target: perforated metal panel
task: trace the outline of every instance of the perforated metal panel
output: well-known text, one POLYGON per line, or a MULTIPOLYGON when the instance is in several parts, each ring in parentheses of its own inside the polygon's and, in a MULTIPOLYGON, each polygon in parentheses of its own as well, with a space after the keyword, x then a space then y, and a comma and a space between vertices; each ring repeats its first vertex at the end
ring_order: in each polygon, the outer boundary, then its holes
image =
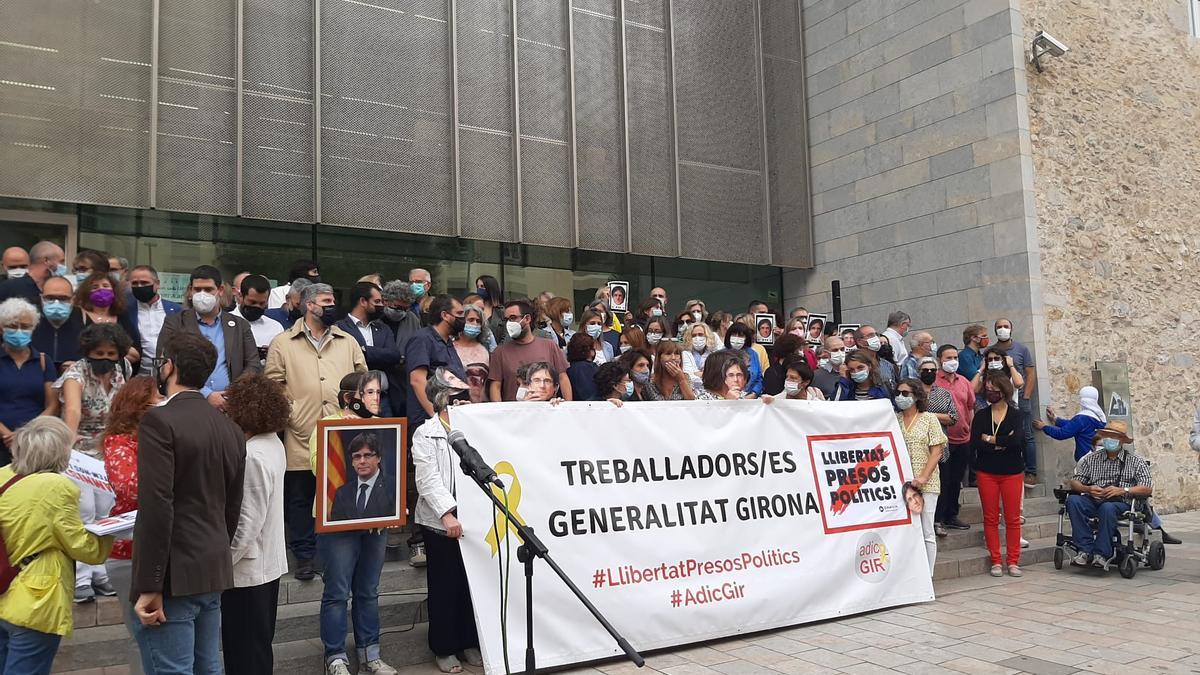
POLYGON ((517 0, 517 43, 519 82, 523 242, 564 247, 574 246, 574 229, 570 167, 570 124, 568 31, 566 3, 549 0, 517 0))
POLYGON ((685 224, 682 241, 683 257, 737 262, 762 263, 765 249, 762 224, 762 175, 754 172, 737 172, 705 166, 680 164, 680 170, 682 216, 685 224))
POLYGON ((627 251, 628 227, 625 195, 624 136, 621 88, 620 36, 615 3, 590 0, 580 4, 599 8, 599 14, 576 7, 574 14, 577 152, 579 201, 579 243, 582 248, 609 251, 627 251))
MULTIPOLYGON (((678 251, 675 197, 675 171, 668 62, 668 36, 664 30, 634 23, 626 16, 626 60, 628 104, 630 194, 633 247, 634 252, 656 255, 675 256, 678 251)), ((647 0, 643 0, 641 11, 649 13, 647 0)))
POLYGON ((508 0, 458 0, 456 8, 457 64, 459 119, 461 219, 462 237, 512 242, 518 239, 515 211, 515 189, 513 133, 511 22, 510 6, 508 0))
POLYGON ((804 72, 801 55, 799 16, 794 0, 762 0, 763 67, 771 226, 771 251, 773 264, 806 268, 813 265, 807 157, 806 146, 807 141, 804 99, 804 72))
POLYGON ((408 0, 374 0, 368 3, 327 0, 322 3, 321 84, 322 220, 327 223, 434 234, 453 234, 451 142, 452 126, 446 5, 438 3, 415 3, 408 0))
POLYGON ((243 113, 243 205, 243 215, 257 218, 312 222, 314 197, 313 122, 313 13, 310 7, 287 0, 244 0, 243 113))
POLYGON ((130 0, 82 4, 65 0, 6 0, 0 4, 0 116, 0 194, 129 206, 145 206, 148 202, 150 22, 149 3, 130 0))
POLYGON ((233 215, 236 211, 236 6, 234 0, 161 0, 158 101, 157 206, 163 209, 233 215))

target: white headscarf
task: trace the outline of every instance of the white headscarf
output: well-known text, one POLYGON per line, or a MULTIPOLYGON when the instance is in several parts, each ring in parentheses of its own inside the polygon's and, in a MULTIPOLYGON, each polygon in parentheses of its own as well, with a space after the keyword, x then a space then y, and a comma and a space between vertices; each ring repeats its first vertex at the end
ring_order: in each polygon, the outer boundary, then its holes
POLYGON ((1099 397, 1099 392, 1094 386, 1086 386, 1079 390, 1079 396, 1081 409, 1079 414, 1094 418, 1103 424, 1107 424, 1107 419, 1105 413, 1098 403, 1099 397))

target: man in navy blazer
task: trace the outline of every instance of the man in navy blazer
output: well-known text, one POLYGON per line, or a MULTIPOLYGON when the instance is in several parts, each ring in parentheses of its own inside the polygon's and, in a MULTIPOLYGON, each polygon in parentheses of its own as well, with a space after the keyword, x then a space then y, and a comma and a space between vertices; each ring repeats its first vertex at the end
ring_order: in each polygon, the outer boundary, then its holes
POLYGON ((354 338, 363 350, 369 369, 382 371, 386 376, 381 406, 381 416, 393 416, 406 405, 403 387, 404 376, 399 368, 403 355, 390 328, 381 322, 384 306, 380 287, 370 282, 359 282, 354 285, 350 297, 352 308, 347 316, 338 322, 337 326, 354 338))
POLYGON ((162 298, 159 294, 160 285, 159 274, 154 267, 147 265, 139 265, 130 269, 128 278, 130 287, 126 294, 127 317, 130 324, 138 327, 140 333, 141 369, 142 374, 150 374, 153 360, 156 354, 158 339, 167 316, 180 313, 183 309, 180 304, 162 298))
POLYGON ((353 473, 347 477, 347 482, 336 490, 330 513, 330 521, 372 518, 395 518, 397 511, 396 488, 396 477, 383 472, 379 438, 375 433, 363 432, 354 437, 347 448, 353 473))

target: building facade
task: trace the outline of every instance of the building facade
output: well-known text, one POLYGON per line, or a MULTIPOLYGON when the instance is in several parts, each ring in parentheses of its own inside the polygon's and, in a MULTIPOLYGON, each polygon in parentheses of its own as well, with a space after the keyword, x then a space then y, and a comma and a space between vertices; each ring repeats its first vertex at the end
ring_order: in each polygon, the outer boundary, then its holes
MULTIPOLYGON (((890 310, 902 308, 912 315, 914 328, 931 329, 939 344, 960 344, 963 326, 1010 318, 1016 339, 1035 350, 1040 406, 1055 405, 1059 415, 1075 414, 1077 388, 1090 383, 1097 361, 1127 365, 1137 450, 1153 462, 1158 507, 1170 510, 1200 507, 1200 470, 1188 439, 1196 403, 1193 293, 1188 282, 1197 273, 1195 219, 1200 212, 1196 156, 1200 156, 1200 49, 1191 28, 1190 0, 1113 3, 1096 0, 1069 3, 1035 0, 804 1, 804 14, 813 209, 814 267, 784 272, 787 303, 829 308, 832 281, 840 281, 845 321, 884 323, 890 310), (1042 57, 1043 73, 1030 64, 1030 46, 1038 30, 1048 31, 1071 48, 1063 57, 1042 57)), ((1039 435, 1040 464, 1050 481, 1070 471, 1070 448, 1039 435)))

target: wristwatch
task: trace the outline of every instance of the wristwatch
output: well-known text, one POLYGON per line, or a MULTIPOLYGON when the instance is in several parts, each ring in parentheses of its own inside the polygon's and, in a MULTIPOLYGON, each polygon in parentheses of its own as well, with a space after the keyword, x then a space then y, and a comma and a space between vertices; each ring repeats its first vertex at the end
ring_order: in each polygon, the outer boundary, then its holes
POLYGON ((1130 495, 1130 490, 1128 487, 1124 487, 1126 488, 1123 488, 1124 492, 1125 495, 1128 496, 1130 495))

